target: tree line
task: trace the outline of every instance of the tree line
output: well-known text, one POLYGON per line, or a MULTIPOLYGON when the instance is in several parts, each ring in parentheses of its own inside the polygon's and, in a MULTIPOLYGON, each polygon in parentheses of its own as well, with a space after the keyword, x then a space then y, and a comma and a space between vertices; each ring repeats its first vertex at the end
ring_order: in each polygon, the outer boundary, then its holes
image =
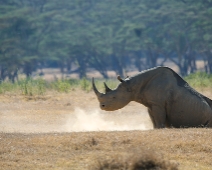
POLYGON ((113 70, 118 74, 122 76, 129 65, 136 67, 140 71, 147 68, 157 66, 159 57, 162 59, 159 65, 163 65, 168 60, 173 61, 178 67, 182 76, 197 71, 196 63, 196 59, 204 59, 205 71, 212 74, 212 0, 116 0, 64 0, 60 1, 54 0, 0 0, 0 80, 4 80, 8 78, 13 81, 18 78, 18 73, 22 71, 28 78, 35 70, 50 67, 59 67, 62 73, 78 73, 80 78, 86 77, 86 71, 90 68, 97 70, 104 78, 108 78, 107 70, 113 70))

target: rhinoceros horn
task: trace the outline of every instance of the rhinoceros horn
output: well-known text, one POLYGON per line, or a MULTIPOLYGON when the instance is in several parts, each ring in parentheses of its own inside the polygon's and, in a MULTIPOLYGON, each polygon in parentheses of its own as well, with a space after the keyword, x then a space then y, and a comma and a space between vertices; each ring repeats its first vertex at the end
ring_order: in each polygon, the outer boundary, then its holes
POLYGON ((124 82, 124 81, 120 76, 119 74, 117 77, 117 78, 120 82, 124 82))
POLYGON ((101 97, 100 96, 102 93, 99 92, 96 87, 94 82, 94 78, 92 78, 92 83, 93 89, 95 93, 97 96, 97 97, 101 97))
POLYGON ((105 91, 105 93, 112 91, 107 85, 104 81, 105 91))

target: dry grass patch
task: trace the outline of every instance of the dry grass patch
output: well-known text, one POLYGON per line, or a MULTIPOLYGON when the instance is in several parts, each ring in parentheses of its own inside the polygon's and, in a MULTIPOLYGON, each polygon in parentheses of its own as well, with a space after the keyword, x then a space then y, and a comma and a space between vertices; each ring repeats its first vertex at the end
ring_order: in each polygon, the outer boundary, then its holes
POLYGON ((112 154, 102 156, 98 158, 94 165, 93 165, 88 169, 97 170, 119 170, 123 169, 130 170, 142 170, 140 169, 149 170, 177 170, 178 168, 178 164, 164 159, 159 155, 156 154, 152 151, 147 150, 144 148, 142 149, 141 149, 120 154, 114 153, 110 153, 112 154))
MULTIPOLYGON (((31 169, 55 170, 86 169, 148 169, 176 169, 185 170, 189 169, 196 170, 212 170, 212 129, 199 128, 183 129, 171 129, 151 130, 143 131, 139 130, 125 131, 74 132, 64 133, 64 129, 59 129, 67 122, 67 118, 74 113, 76 107, 82 108, 86 111, 91 110, 99 106, 95 96, 92 92, 86 93, 78 89, 67 94, 63 93, 62 94, 49 92, 44 97, 34 96, 27 98, 23 96, 5 94, 0 96, 0 169, 31 169), (22 131, 26 133, 17 133, 22 131)), ((121 126, 128 126, 137 124, 148 123, 145 119, 145 108, 141 105, 132 102, 126 107, 116 112, 98 112, 105 117, 104 121, 109 120, 121 126)), ((203 93, 212 99, 212 95, 209 90, 203 93)), ((76 118, 67 123, 75 123, 76 118)))
POLYGON ((114 132, 98 132, 68 133, 29 134, 5 133, 0 133, 0 141, 1 145, 0 150, 0 164, 5 169, 72 169, 145 169, 178 169, 202 169, 212 169, 212 164, 211 160, 212 156, 212 129, 164 129, 162 130, 114 132))

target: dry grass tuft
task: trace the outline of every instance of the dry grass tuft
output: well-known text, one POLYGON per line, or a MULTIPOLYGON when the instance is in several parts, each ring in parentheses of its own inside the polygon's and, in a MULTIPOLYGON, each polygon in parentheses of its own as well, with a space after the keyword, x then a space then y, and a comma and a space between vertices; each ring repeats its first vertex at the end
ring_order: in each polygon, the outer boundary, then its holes
POLYGON ((178 168, 177 164, 173 162, 164 159, 159 155, 151 151, 144 149, 140 150, 139 148, 139 151, 133 152, 126 154, 125 155, 121 154, 114 153, 108 156, 103 158, 104 157, 97 158, 97 160, 93 166, 89 169, 94 170, 177 170, 178 168))

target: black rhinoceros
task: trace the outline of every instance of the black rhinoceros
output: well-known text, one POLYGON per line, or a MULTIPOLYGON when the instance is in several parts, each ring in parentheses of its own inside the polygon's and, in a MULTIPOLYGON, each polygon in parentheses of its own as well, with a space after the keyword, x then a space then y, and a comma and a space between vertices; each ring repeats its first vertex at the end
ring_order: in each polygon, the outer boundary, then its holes
POLYGON ((212 100, 197 92, 184 80, 175 72, 171 69, 167 67, 157 67, 141 72, 133 77, 129 77, 125 79, 121 79, 119 75, 117 78, 121 82, 116 89, 112 90, 104 83, 105 87, 105 94, 99 92, 96 87, 93 79, 92 81, 93 89, 100 103, 100 108, 107 111, 111 111, 119 109, 125 106, 131 101, 135 101, 144 105, 148 108, 148 112, 153 124, 154 128, 174 127, 178 128, 183 127, 212 127, 212 100))

